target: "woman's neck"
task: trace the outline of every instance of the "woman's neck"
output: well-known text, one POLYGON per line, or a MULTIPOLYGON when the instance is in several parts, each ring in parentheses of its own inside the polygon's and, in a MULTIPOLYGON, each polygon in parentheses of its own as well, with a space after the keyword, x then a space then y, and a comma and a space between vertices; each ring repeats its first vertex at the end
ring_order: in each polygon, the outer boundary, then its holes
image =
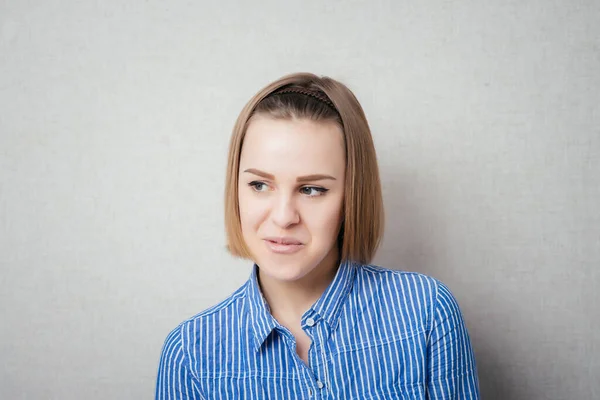
POLYGON ((260 274, 260 267, 258 271, 259 284, 264 297, 269 305, 272 315, 281 323, 285 325, 285 321, 295 320, 298 321, 301 317, 321 296, 334 278, 339 265, 338 256, 336 251, 326 257, 319 266, 302 278, 293 282, 275 280, 268 276, 260 274))

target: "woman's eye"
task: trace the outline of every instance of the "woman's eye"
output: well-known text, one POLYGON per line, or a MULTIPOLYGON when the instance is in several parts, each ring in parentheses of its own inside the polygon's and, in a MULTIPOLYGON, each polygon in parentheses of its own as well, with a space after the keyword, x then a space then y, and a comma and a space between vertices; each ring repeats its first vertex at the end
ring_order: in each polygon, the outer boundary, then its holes
POLYGON ((250 185, 255 191, 259 192, 263 192, 267 190, 268 188, 268 186, 263 182, 254 181, 249 183, 249 187, 250 185))
POLYGON ((319 187, 313 187, 307 186, 309 187, 303 187, 300 189, 301 193, 306 195, 310 197, 314 197, 323 195, 328 189, 323 188, 319 187))

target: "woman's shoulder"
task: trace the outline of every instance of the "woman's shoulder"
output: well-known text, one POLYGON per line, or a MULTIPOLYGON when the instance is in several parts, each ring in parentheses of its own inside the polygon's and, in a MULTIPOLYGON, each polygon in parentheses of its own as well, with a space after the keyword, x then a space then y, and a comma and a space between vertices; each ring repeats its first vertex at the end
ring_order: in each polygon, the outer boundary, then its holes
POLYGON ((369 265, 358 265, 358 274, 367 280, 377 280, 380 284, 389 286, 393 288, 401 287, 407 290, 417 288, 428 293, 434 293, 438 290, 438 286, 444 284, 436 278, 425 274, 398 269, 393 269, 371 264, 369 265))
POLYGON ((246 295, 246 287, 248 283, 245 283, 228 297, 214 305, 182 321, 173 329, 169 333, 166 341, 174 341, 184 336, 188 337, 193 336, 197 336, 209 326, 216 329, 213 331, 218 331, 219 325, 227 323, 227 320, 238 314, 242 314, 241 307, 246 295))
POLYGON ((434 277, 421 273, 396 269, 387 268, 376 265, 358 265, 358 281, 361 282, 360 288, 377 296, 388 299, 397 299, 394 303, 404 307, 408 304, 412 304, 416 307, 433 311, 433 308, 455 303, 456 301, 449 288, 440 280, 434 277))
POLYGON ((404 332, 431 331, 441 319, 461 320, 462 318, 456 299, 446 285, 441 281, 431 276, 420 273, 386 268, 374 265, 358 265, 354 291, 355 300, 352 304, 362 304, 372 310, 377 310, 377 315, 392 316, 388 319, 397 321, 397 331, 404 332), (402 318, 394 318, 398 315, 402 318))

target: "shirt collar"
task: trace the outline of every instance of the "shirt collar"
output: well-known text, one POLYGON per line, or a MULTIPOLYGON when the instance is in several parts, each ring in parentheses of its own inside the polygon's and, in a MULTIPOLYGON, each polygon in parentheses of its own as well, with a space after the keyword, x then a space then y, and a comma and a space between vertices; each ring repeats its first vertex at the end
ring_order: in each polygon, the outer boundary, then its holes
POLYGON ((246 293, 249 300, 248 307, 249 316, 252 322, 252 328, 254 332, 255 342, 255 350, 258 350, 262 345, 273 329, 278 325, 277 322, 271 314, 269 307, 261 292, 258 282, 257 266, 256 263, 253 267, 251 275, 246 289, 246 293))
MULTIPOLYGON (((351 261, 342 261, 333 280, 323 294, 307 312, 303 315, 303 322, 309 315, 314 319, 321 318, 329 324, 332 330, 336 328, 340 312, 345 301, 352 288, 356 274, 356 267, 351 261)), ((270 312, 270 309, 263 296, 258 283, 257 266, 255 263, 246 289, 246 293, 249 300, 248 305, 249 316, 252 321, 252 328, 254 332, 255 342, 255 350, 259 350, 273 329, 280 326, 270 312)))
POLYGON ((332 330, 336 328, 339 317, 342 307, 348 296, 352 288, 356 274, 356 266, 350 261, 342 261, 334 278, 323 294, 315 303, 307 313, 314 312, 314 314, 324 319, 330 326, 332 330))

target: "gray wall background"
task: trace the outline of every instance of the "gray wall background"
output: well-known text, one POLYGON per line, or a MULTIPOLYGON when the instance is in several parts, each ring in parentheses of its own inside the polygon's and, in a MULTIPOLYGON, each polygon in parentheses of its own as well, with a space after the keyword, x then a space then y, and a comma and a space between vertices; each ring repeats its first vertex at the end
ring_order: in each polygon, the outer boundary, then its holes
POLYGON ((386 238, 375 262, 388 267, 424 272, 446 281, 460 301, 475 347, 484 399, 600 399, 600 208, 600 3, 596 1, 372 1, 238 2, 235 1, 0 1, 0 399, 152 399, 159 352, 167 332, 182 320, 223 299, 248 278, 251 263, 233 259, 224 251, 222 196, 227 144, 233 122, 244 103, 263 85, 289 72, 310 71, 338 78, 354 89, 370 120, 380 160, 387 212, 386 238))

